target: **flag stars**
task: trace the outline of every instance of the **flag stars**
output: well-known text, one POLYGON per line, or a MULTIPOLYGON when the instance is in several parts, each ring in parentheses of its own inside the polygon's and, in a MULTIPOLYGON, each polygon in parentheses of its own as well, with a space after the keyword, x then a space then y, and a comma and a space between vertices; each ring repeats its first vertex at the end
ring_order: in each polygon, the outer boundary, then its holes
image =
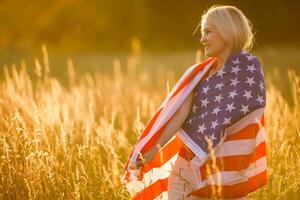
POLYGON ((256 101, 257 101, 261 104, 263 104, 264 103, 263 96, 257 95, 257 97, 256 101))
POLYGON ((256 70, 254 66, 254 64, 250 65, 247 65, 247 71, 251 71, 252 74, 255 70, 256 70))
POLYGON ((201 100, 201 107, 207 107, 207 105, 209 102, 206 97, 204 100, 201 100))
POLYGON ((235 107, 233 105, 233 103, 229 104, 227 104, 227 106, 226 110, 227 110, 231 113, 233 109, 235 109, 235 107))
POLYGON ((229 92, 229 98, 230 96, 233 100, 234 96, 239 95, 235 92, 237 91, 235 90, 231 92, 229 92))
POLYGON ((204 123, 200 126, 199 124, 197 132, 199 133, 200 131, 203 135, 204 130, 206 130, 205 124, 204 123))
POLYGON ((217 115, 219 111, 220 112, 221 111, 219 107, 219 106, 215 108, 214 109, 212 113, 217 115))
POLYGON ((249 105, 243 105, 242 103, 242 109, 240 111, 244 112, 242 113, 244 114, 248 112, 249 112, 249 107, 248 109, 249 105))
POLYGON ((189 119, 188 122, 190 124, 192 124, 193 119, 189 119))
POLYGON ((217 122, 217 120, 213 121, 212 122, 211 128, 215 129, 217 125, 219 125, 217 122))
POLYGON ((246 56, 248 60, 249 61, 254 59, 255 57, 253 55, 249 54, 249 56, 246 56))
POLYGON ((247 98, 248 101, 252 96, 251 93, 251 91, 244 90, 245 94, 243 96, 247 98))
POLYGON ((208 90, 210 89, 209 86, 207 86, 203 88, 202 93, 207 94, 208 90))
POLYGON ((223 123, 224 124, 226 125, 231 124, 231 117, 227 118, 225 116, 223 123))
POLYGON ((245 82, 248 83, 251 87, 253 83, 254 85, 255 83, 254 79, 253 81, 254 77, 248 78, 250 77, 246 77, 247 81, 245 82))
POLYGON ((264 89, 264 85, 262 81, 260 81, 260 85, 259 86, 262 92, 264 89))
POLYGON ((200 116, 202 117, 200 118, 204 119, 204 118, 207 114, 207 112, 206 112, 200 116))
POLYGON ((241 63, 240 62, 237 57, 236 60, 231 61, 234 62, 232 63, 236 65, 241 63))
POLYGON ((221 89, 224 85, 224 83, 222 81, 221 83, 217 84, 215 88, 218 88, 220 91, 221 89))
POLYGON ((237 67, 232 67, 232 71, 231 72, 235 73, 237 76, 238 71, 240 71, 242 70, 238 67, 240 66, 235 66, 237 67))
POLYGON ((218 139, 215 137, 215 132, 211 137, 212 142, 213 141, 218 139))
POLYGON ((229 85, 234 85, 232 86, 236 87, 237 83, 241 82, 237 80, 237 78, 233 79, 231 79, 231 84, 229 85))
POLYGON ((220 103, 221 99, 225 98, 221 96, 223 95, 219 94, 221 95, 215 96, 215 101, 213 102, 217 102, 220 103))
POLYGON ((223 78, 223 74, 225 74, 224 69, 222 69, 217 72, 217 76, 221 76, 219 77, 223 78))

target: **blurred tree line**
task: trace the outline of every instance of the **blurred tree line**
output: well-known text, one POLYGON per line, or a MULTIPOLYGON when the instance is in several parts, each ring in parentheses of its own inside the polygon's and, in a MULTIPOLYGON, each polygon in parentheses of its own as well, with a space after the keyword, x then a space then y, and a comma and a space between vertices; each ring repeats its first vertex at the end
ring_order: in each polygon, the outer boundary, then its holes
POLYGON ((296 0, 285 1, 281 0, 271 0, 255 1, 251 0, 237 1, 230 0, 224 1, 200 0, 179 1, 169 0, 92 0, 88 1, 78 0, 33 0, 29 1, 23 0, 1 0, 0 5, 0 33, 1 51, 17 51, 24 52, 39 48, 44 43, 52 48, 63 51, 72 50, 80 52, 91 51, 126 51, 130 49, 130 43, 133 38, 138 38, 142 44, 142 48, 150 51, 181 50, 199 48, 200 32, 192 36, 204 10, 215 4, 228 5, 234 5, 241 9, 252 22, 256 31, 256 40, 259 45, 298 45, 300 41, 300 25, 298 21, 300 17, 300 2, 296 0))

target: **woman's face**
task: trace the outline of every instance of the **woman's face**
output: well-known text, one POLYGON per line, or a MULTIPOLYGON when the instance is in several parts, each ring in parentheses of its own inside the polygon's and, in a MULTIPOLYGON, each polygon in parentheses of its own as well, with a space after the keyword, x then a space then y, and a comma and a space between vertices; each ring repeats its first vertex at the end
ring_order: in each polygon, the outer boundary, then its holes
POLYGON ((222 36, 220 34, 216 27, 212 24, 208 22, 205 20, 203 24, 201 32, 202 32, 201 42, 204 46, 205 54, 206 57, 218 57, 227 49, 225 48, 229 48, 222 36))

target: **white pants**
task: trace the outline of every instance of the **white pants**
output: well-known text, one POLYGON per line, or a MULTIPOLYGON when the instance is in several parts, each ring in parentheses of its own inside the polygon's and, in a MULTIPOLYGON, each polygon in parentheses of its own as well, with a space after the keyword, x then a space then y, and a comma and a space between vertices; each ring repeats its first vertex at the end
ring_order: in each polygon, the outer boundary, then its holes
MULTIPOLYGON (((197 181, 197 180, 201 180, 200 179, 199 169, 196 168, 191 165, 191 162, 179 156, 178 156, 177 160, 176 160, 168 182, 168 198, 171 200, 208 200, 208 198, 203 198, 195 196, 191 196, 187 197, 187 194, 196 189, 197 181)), ((233 200, 246 200, 246 196, 242 198, 237 198, 233 200)))

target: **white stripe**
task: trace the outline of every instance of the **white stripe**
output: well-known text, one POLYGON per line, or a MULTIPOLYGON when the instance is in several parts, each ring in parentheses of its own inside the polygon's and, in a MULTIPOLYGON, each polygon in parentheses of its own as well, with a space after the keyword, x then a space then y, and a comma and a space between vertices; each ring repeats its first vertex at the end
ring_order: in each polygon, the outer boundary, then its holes
POLYGON ((219 185, 217 184, 224 185, 231 185, 247 181, 249 178, 254 176, 266 170, 267 168, 267 163, 266 158, 265 156, 261 158, 250 164, 248 168, 243 170, 235 171, 221 171, 220 173, 216 173, 210 176, 209 175, 209 179, 210 180, 206 179, 200 183, 197 187, 199 189, 208 185, 214 184, 219 185), (218 176, 221 176, 221 183, 218 183, 218 176))
POLYGON ((157 168, 153 168, 148 172, 144 174, 143 179, 142 181, 131 181, 126 183, 126 187, 127 189, 131 194, 133 196, 137 193, 143 190, 152 184, 159 180, 161 180, 169 177, 173 166, 178 156, 178 154, 174 155, 174 156, 161 166, 157 168))
MULTIPOLYGON (((199 81, 204 75, 207 70, 211 67, 214 61, 213 59, 212 61, 205 66, 203 70, 198 73, 182 90, 184 91, 183 95, 179 100, 182 102, 175 104, 178 106, 173 108, 175 113, 176 110, 177 111, 180 106, 183 102, 184 100, 191 91, 196 85, 199 81)), ((161 126, 152 127, 148 134, 138 143, 136 145, 134 149, 131 157, 129 161, 129 166, 128 166, 129 168, 131 164, 135 162, 141 149, 145 146, 157 131, 162 125, 165 125, 161 123, 160 122, 161 126)), ((163 105, 164 107, 164 104, 168 104, 168 101, 167 101, 163 103, 163 105)), ((165 118, 165 122, 164 123, 171 117, 170 115, 169 118, 165 118)), ((155 121, 155 124, 159 123, 155 121)), ((149 122, 146 127, 148 126, 150 122, 149 122)), ((180 85, 176 86, 179 87, 179 86, 180 85)))
POLYGON ((165 179, 165 178, 169 177, 173 166, 178 156, 178 154, 175 155, 161 166, 157 168, 151 168, 153 169, 144 174, 144 176, 142 182, 143 182, 145 187, 147 187, 152 184, 159 180, 165 179))
MULTIPOLYGON (((261 128, 260 128, 255 138, 253 139, 244 139, 229 141, 224 142, 219 145, 215 147, 215 157, 219 157, 237 155, 245 155, 253 153, 253 149, 265 141, 266 136, 265 133, 265 128, 263 127, 261 128)), ((192 159, 191 164, 195 167, 201 167, 205 162, 211 155, 210 153, 209 153, 201 157, 196 156, 192 159)))
POLYGON ((253 149, 263 142, 265 141, 265 130, 266 129, 262 128, 258 131, 256 138, 252 139, 244 139, 229 141, 227 141, 216 147, 215 152, 216 157, 220 157, 236 155, 244 155, 251 154, 253 151, 253 149))

